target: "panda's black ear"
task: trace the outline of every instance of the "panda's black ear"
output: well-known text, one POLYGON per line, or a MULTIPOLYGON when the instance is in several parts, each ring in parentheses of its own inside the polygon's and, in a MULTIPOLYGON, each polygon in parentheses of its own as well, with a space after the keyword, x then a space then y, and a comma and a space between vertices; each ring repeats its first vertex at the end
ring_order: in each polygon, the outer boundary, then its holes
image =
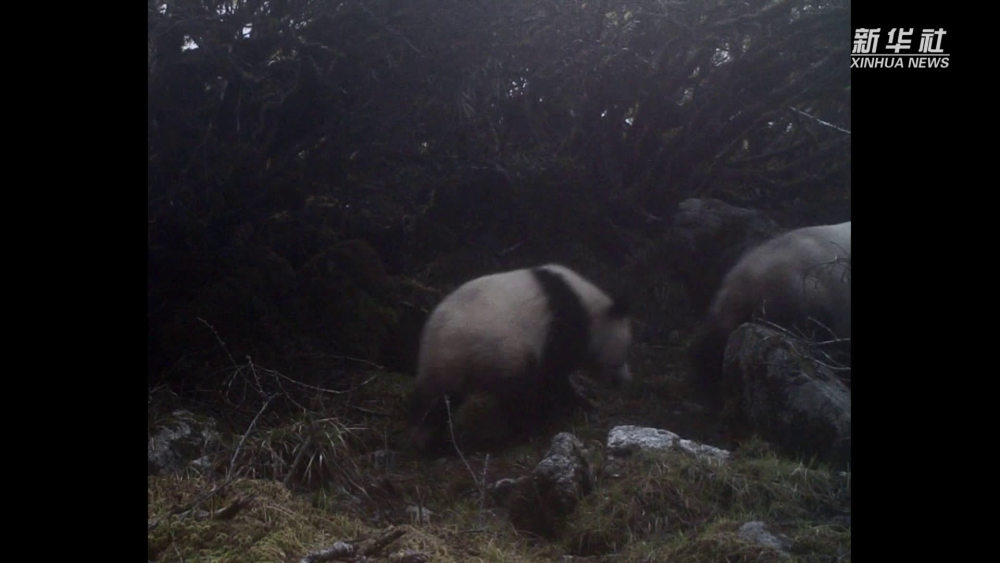
POLYGON ((616 296, 613 301, 608 310, 608 316, 613 319, 621 319, 629 316, 631 308, 629 301, 625 298, 620 296, 616 296))

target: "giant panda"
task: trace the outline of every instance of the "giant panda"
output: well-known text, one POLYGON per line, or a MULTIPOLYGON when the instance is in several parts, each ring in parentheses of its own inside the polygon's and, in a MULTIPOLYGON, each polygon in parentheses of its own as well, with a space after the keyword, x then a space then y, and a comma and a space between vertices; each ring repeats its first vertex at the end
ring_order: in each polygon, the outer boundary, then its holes
POLYGON ((850 221, 838 224, 800 228, 778 236, 746 252, 726 275, 712 303, 695 349, 697 387, 708 398, 718 398, 718 380, 721 375, 724 348, 731 332, 742 323, 754 319, 761 319, 826 340, 837 339, 849 341, 851 334, 851 282, 850 277, 851 225, 850 221))
POLYGON ((568 378, 577 368, 588 368, 601 379, 617 384, 632 380, 626 358, 633 338, 625 307, 569 268, 555 264, 488 275, 469 281, 447 296, 428 317, 421 336, 411 416, 413 446, 419 451, 439 450, 447 445, 448 408, 453 414, 469 395, 486 393, 494 400, 502 416, 508 417, 514 435, 531 430, 531 425, 554 408, 573 402, 575 396, 568 378))

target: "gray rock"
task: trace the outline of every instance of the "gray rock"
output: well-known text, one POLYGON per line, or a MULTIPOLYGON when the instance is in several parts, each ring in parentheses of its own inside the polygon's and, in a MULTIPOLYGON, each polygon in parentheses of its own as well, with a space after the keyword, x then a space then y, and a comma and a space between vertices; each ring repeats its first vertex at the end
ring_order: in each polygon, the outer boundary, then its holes
POLYGON ((559 433, 553 439, 550 448, 546 455, 538 464, 533 473, 533 478, 546 500, 553 505, 557 512, 563 515, 569 514, 575 507, 579 498, 590 492, 593 482, 590 466, 583 453, 583 444, 571 433, 559 433))
POLYGON ((508 480, 502 485, 498 482, 493 485, 494 490, 506 490, 507 506, 512 521, 517 528, 551 538, 558 535, 568 515, 574 511, 580 498, 589 493, 594 485, 590 464, 584 455, 582 443, 573 434, 561 433, 555 436, 547 453, 534 469, 530 477, 508 480))
POLYGON ((661 429, 628 425, 613 427, 608 434, 607 449, 611 455, 628 455, 636 451, 644 449, 671 449, 680 437, 675 433, 661 429))
POLYGON ((759 521, 752 521, 746 523, 741 526, 738 532, 738 536, 742 539, 772 548, 780 552, 785 555, 787 555, 788 542, 770 533, 763 522, 759 521))
POLYGON ((744 251, 772 237, 780 231, 778 225, 759 211, 733 206, 719 200, 691 198, 681 202, 673 218, 664 246, 698 306, 707 305, 718 282, 744 251))
POLYGON ((676 447, 681 450, 696 456, 706 458, 721 460, 729 459, 730 453, 726 450, 709 445, 700 443, 686 439, 681 439, 676 442, 676 447))
POLYGON ((702 457, 720 460, 725 460, 730 456, 729 451, 681 438, 676 434, 667 430, 653 428, 624 425, 612 428, 608 434, 607 447, 610 457, 624 457, 642 449, 665 450, 678 450, 702 457))
POLYGON ((807 343, 783 332, 754 323, 746 323, 733 331, 726 348, 723 369, 724 392, 739 401, 739 407, 753 430, 782 449, 799 455, 816 456, 835 463, 849 462, 851 446, 851 391, 825 363, 814 357, 807 343))
POLYGON ((216 421, 209 417, 196 415, 188 411, 178 410, 157 423, 148 438, 147 450, 148 456, 148 475, 163 475, 175 473, 190 466, 203 471, 208 470, 212 467, 212 455, 220 445, 220 435, 216 428, 216 421))

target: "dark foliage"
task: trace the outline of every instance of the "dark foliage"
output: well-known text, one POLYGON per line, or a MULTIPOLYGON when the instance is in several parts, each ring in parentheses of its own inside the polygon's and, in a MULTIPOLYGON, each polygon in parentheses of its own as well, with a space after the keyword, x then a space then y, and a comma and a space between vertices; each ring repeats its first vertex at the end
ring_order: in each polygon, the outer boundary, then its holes
POLYGON ((408 369, 422 316, 442 291, 473 275, 554 260, 571 263, 612 289, 664 229, 679 200, 698 195, 764 209, 785 226, 841 220, 850 213, 850 139, 849 2, 838 0, 636 0, 632 1, 444 0, 150 0, 148 4, 148 148, 149 350, 151 379, 178 383, 224 360, 220 338, 238 359, 247 354, 264 362, 324 351, 408 369))

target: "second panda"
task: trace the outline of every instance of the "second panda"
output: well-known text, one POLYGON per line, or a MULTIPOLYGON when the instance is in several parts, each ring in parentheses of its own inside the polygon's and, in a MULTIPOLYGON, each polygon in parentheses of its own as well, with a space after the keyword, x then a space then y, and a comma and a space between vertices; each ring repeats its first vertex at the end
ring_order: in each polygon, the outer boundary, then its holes
POLYGON ((754 318, 762 318, 785 327, 819 335, 826 339, 832 337, 849 340, 851 335, 851 221, 839 224, 807 227, 793 230, 774 238, 747 252, 726 275, 712 303, 695 352, 698 386, 710 398, 718 393, 717 385, 722 367, 723 353, 729 335, 737 326, 754 318))
POLYGON ((584 366, 606 381, 618 383, 632 379, 626 360, 633 336, 625 307, 572 270, 561 265, 553 264, 489 275, 467 282, 445 298, 432 312, 422 331, 411 416, 414 445, 424 451, 443 447, 448 419, 445 396, 452 413, 472 394, 483 393, 491 396, 517 432, 527 431, 545 412, 575 399, 568 376, 575 370, 584 366))

